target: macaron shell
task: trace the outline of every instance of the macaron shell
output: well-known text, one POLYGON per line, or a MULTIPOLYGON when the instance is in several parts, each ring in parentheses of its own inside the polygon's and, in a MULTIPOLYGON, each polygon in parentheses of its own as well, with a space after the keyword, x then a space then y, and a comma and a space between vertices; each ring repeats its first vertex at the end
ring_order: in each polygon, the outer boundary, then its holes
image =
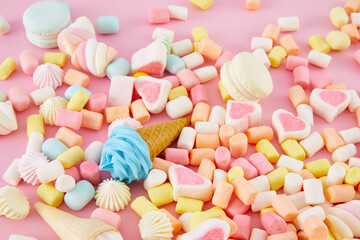
POLYGON ((41 48, 56 48, 58 46, 57 43, 57 38, 51 39, 43 39, 39 38, 35 35, 27 31, 26 30, 26 34, 29 41, 34 45, 41 48))
POLYGON ((273 84, 271 76, 268 70, 262 62, 254 55, 248 52, 241 52, 232 59, 231 65, 234 76, 238 79, 236 79, 249 93, 255 97, 260 98, 264 98, 271 94, 273 90, 273 84))

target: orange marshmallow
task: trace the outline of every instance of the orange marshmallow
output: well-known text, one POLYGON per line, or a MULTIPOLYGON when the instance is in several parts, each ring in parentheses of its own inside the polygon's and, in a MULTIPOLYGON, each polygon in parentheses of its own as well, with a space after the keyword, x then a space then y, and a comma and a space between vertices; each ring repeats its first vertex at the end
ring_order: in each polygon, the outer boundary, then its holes
POLYGON ((229 236, 231 236, 236 232, 238 227, 236 223, 230 218, 224 214, 222 214, 217 217, 217 218, 222 220, 228 223, 230 227, 230 231, 229 236))
POLYGON ((105 108, 105 113, 106 123, 109 124, 116 120, 116 119, 129 117, 129 107, 125 106, 115 106, 113 107, 109 107, 105 108))
POLYGON ((219 130, 219 136, 221 145, 227 148, 229 148, 229 140, 234 134, 235 136, 236 131, 234 127, 230 125, 222 125, 219 130))
POLYGON ((246 135, 243 133, 239 133, 235 135, 234 135, 229 139, 229 143, 231 156, 235 158, 239 158, 245 155, 247 151, 248 140, 246 135))
POLYGON ((212 182, 213 178, 214 170, 215 172, 216 167, 214 162, 206 158, 204 158, 201 162, 198 169, 197 173, 206 178, 212 182))
POLYGON ((268 240, 298 240, 298 238, 297 234, 291 231, 289 232, 282 233, 278 234, 270 235, 265 239, 268 240))
POLYGON ((65 74, 64 78, 64 82, 69 85, 77 85, 86 88, 89 82, 89 76, 79 71, 73 69, 69 69, 65 74))
POLYGON ((300 51, 300 49, 299 47, 292 36, 293 35, 287 34, 280 38, 279 42, 280 46, 284 48, 286 51, 288 56, 289 55, 298 55, 300 51))
POLYGON ((164 213, 169 219, 172 225, 173 229, 172 233, 175 235, 176 234, 180 231, 182 227, 182 223, 175 217, 169 212, 166 209, 162 208, 160 209, 159 210, 159 211, 164 213))
POLYGON ((360 107, 358 107, 355 112, 356 113, 356 117, 358 122, 358 126, 360 127, 360 107))
POLYGON ((208 121, 208 120, 210 113, 211 108, 210 107, 207 103, 201 102, 200 102, 196 104, 193 110, 192 116, 191 119, 191 123, 194 128, 196 122, 204 122, 208 121))
POLYGON ((212 200, 212 204, 221 208, 226 209, 231 199, 232 194, 234 189, 234 186, 231 184, 223 180, 221 181, 220 181, 216 187, 212 200))
POLYGON ((325 145, 325 146, 330 153, 333 153, 336 149, 345 145, 345 143, 343 139, 341 137, 335 130, 336 129, 332 128, 328 127, 330 128, 326 128, 321 131, 320 134, 324 141, 325 145))
POLYGON ((222 47, 217 44, 213 41, 207 38, 203 38, 198 45, 198 52, 212 60, 217 60, 220 56, 222 52, 222 47))
POLYGON ((346 24, 341 27, 341 31, 346 33, 349 36, 351 43, 355 43, 355 42, 359 41, 360 37, 359 32, 357 28, 354 24, 346 24))
POLYGON ((254 144, 258 143, 261 139, 266 139, 270 141, 271 142, 273 138, 274 133, 272 128, 268 126, 256 126, 258 127, 253 127, 246 130, 246 134, 248 139, 248 142, 254 144))
POLYGON ((301 232, 300 230, 297 234, 298 240, 309 240, 309 238, 305 232, 301 230, 301 232))
POLYGON ((347 184, 343 184, 339 185, 334 185, 327 188, 325 192, 325 196, 328 202, 331 203, 336 203, 347 202, 353 200, 355 196, 355 191, 354 186, 347 184))
POLYGON ((175 164, 175 163, 169 161, 156 157, 152 160, 153 168, 154 169, 158 169, 163 171, 167 174, 168 174, 168 170, 170 167, 171 166, 175 164))
POLYGON ((358 9, 360 5, 360 0, 348 0, 344 6, 344 8, 347 13, 347 14, 351 14, 353 12, 357 12, 358 9))
POLYGON ((220 146, 220 142, 218 134, 197 134, 196 139, 196 148, 209 148, 216 149, 220 146))
POLYGON ((256 187, 254 186, 243 177, 238 177, 232 181, 232 185, 234 186, 234 192, 237 197, 246 205, 248 205, 252 204, 257 196, 258 192, 256 187))
POLYGON ((103 115, 100 113, 91 111, 84 109, 81 110, 82 116, 82 120, 81 127, 87 128, 95 130, 100 130, 102 126, 103 122, 103 115))
POLYGON ((196 149, 192 149, 190 152, 190 164, 193 165, 200 165, 202 160, 204 159, 208 159, 214 162, 215 161, 214 156, 215 150, 211 148, 200 148, 196 149))
POLYGON ((146 108, 144 103, 142 99, 139 99, 131 103, 130 108, 133 118, 140 122, 142 124, 143 124, 149 121, 150 117, 150 115, 147 109, 146 108))
POLYGON ((280 32, 280 30, 278 26, 274 24, 269 24, 267 25, 266 25, 262 34, 262 37, 264 37, 272 39, 273 43, 276 43, 278 37, 280 32))
POLYGON ((296 173, 299 174, 303 179, 304 180, 311 179, 315 179, 315 177, 308 169, 304 169, 296 173))
POLYGON ((287 223, 287 232, 290 231, 294 231, 292 232, 297 233, 297 230, 295 226, 291 223, 287 223))
POLYGON ((57 132, 55 136, 55 138, 59 140, 63 143, 69 148, 74 147, 72 146, 77 146, 81 147, 82 143, 82 137, 68 128, 64 127, 61 127, 57 132))
POLYGON ((326 240, 328 236, 328 229, 326 225, 321 219, 319 216, 315 215, 310 215, 312 216, 307 217, 304 223, 304 231, 306 234, 310 239, 319 240, 326 240))
POLYGON ((290 100, 292 104, 295 108, 299 105, 302 104, 308 104, 308 106, 310 102, 309 99, 306 94, 303 88, 299 85, 296 85, 288 89, 288 95, 290 100))
POLYGON ((298 215, 299 214, 297 209, 287 195, 283 194, 281 194, 272 198, 271 203, 274 208, 279 215, 287 222, 293 221, 298 215))
POLYGON ((332 84, 325 87, 325 89, 330 90, 346 90, 348 89, 346 85, 343 83, 338 83, 336 84, 332 84))
POLYGON ((256 10, 260 8, 261 0, 246 0, 245 3, 245 7, 250 10, 256 10))

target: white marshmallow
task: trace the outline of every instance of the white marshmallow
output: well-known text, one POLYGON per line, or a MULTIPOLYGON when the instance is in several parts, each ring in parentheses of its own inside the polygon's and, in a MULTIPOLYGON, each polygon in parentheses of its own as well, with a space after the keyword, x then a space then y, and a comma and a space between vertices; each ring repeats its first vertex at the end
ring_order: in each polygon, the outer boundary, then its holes
POLYGON ((111 82, 109 90, 109 97, 108 95, 109 106, 122 106, 124 105, 130 107, 131 102, 132 100, 135 77, 123 76, 115 76, 111 78, 111 82))
MULTIPOLYGON (((259 48, 255 50, 251 53, 260 59, 262 63, 266 66, 265 67, 269 69, 271 65, 271 63, 267 56, 267 55, 264 49, 260 48, 259 48)), ((271 38, 270 41, 272 41, 271 38)))
POLYGON ((163 28, 158 27, 153 31, 152 38, 154 40, 155 40, 161 36, 164 35, 166 35, 170 40, 172 43, 174 40, 175 32, 171 30, 163 28))
POLYGON ((324 147, 324 141, 320 134, 317 132, 313 132, 306 138, 301 141, 300 140, 300 144, 303 148, 306 153, 307 157, 312 157, 313 155, 324 147))
POLYGON ((44 136, 42 133, 38 132, 32 132, 29 137, 27 145, 26 152, 39 152, 40 154, 44 140, 44 136))
POLYGON ((210 122, 214 122, 219 124, 220 125, 224 125, 225 123, 225 119, 226 109, 221 106, 217 105, 216 105, 212 107, 211 110, 208 121, 210 122))
POLYGON ((0 36, 5 34, 9 32, 11 28, 10 25, 4 17, 0 14, 0 36))
POLYGON ((204 83, 211 80, 215 79, 218 75, 216 68, 213 66, 207 66, 205 67, 199 68, 193 71, 198 78, 199 78, 200 82, 200 83, 204 83))
POLYGON ((282 17, 278 18, 278 26, 281 32, 296 31, 298 31, 300 26, 299 22, 299 18, 296 16, 292 16, 290 17, 282 17))
POLYGON ((75 180, 72 176, 68 175, 62 175, 58 177, 55 183, 55 187, 58 191, 66 193, 67 192, 71 191, 75 186, 75 180))
POLYGON ((273 47, 273 43, 272 39, 263 37, 253 37, 251 41, 251 51, 253 51, 260 48, 264 50, 266 52, 270 52, 273 47))
POLYGON ((189 232, 191 231, 190 224, 190 218, 192 213, 191 212, 187 212, 183 214, 179 217, 179 220, 182 224, 182 228, 184 231, 185 232, 189 232))
POLYGON ((253 212, 257 212, 264 208, 270 207, 271 205, 271 200, 277 195, 276 192, 277 191, 267 191, 263 192, 259 192, 253 203, 251 204, 251 208, 253 212))
POLYGON ((326 182, 327 187, 331 187, 330 186, 342 184, 346 174, 346 169, 339 165, 335 164, 330 167, 327 175, 326 182))
POLYGON ((332 158, 334 162, 345 162, 355 155, 357 151, 356 148, 357 147, 353 144, 347 144, 347 145, 340 147, 333 152, 332 154, 332 158))
POLYGON ((299 174, 295 173, 287 173, 285 177, 284 186, 283 190, 285 194, 290 195, 301 191, 303 182, 303 179, 299 174))
POLYGON ((37 238, 29 237, 21 235, 12 234, 11 236, 10 234, 9 240, 37 240, 37 238))
POLYGON ((304 165, 304 162, 288 156, 286 155, 281 155, 280 158, 277 163, 276 168, 283 167, 285 167, 288 171, 293 172, 298 172, 302 170, 304 165))
POLYGON ((170 117, 174 119, 182 117, 188 114, 193 110, 193 106, 192 102, 189 97, 185 96, 181 96, 177 98, 168 102, 166 105, 166 112, 168 115, 170 117))
POLYGON ((311 204, 311 205, 324 203, 325 201, 322 183, 320 179, 307 179, 303 181, 303 187, 305 195, 305 201, 307 204, 311 204))
POLYGON ((351 23, 353 23, 358 29, 360 26, 360 13, 358 12, 355 12, 351 13, 351 23))
POLYGON ((197 67, 203 64, 204 62, 204 57, 198 52, 193 52, 189 54, 184 56, 181 58, 184 62, 187 69, 192 69, 197 67))
POLYGON ((55 97, 56 95, 54 89, 51 87, 46 87, 42 88, 32 91, 30 94, 31 97, 35 106, 39 106, 40 105, 46 100, 51 97, 55 97))
POLYGON ((355 128, 344 129, 346 130, 339 131, 339 134, 343 140, 344 140, 346 144, 350 144, 351 143, 355 144, 360 142, 360 128, 358 127, 353 127, 355 128))
POLYGON ((99 141, 92 141, 94 142, 90 143, 84 152, 85 156, 85 160, 88 161, 92 161, 98 164, 100 163, 102 151, 104 145, 105 144, 99 141))
POLYGON ((144 189, 147 190, 154 187, 158 186, 162 184, 166 181, 167 177, 167 174, 163 171, 159 169, 152 169, 149 173, 146 179, 144 180, 143 185, 144 189))
POLYGON ((314 215, 318 216, 321 220, 325 220, 326 216, 326 215, 322 207, 318 206, 316 206, 307 209, 299 214, 297 218, 296 218, 298 225, 299 228, 302 229, 304 228, 304 225, 305 221, 309 216, 314 215))
POLYGON ((217 186, 220 181, 227 181, 227 173, 224 171, 220 169, 215 169, 214 173, 213 182, 213 190, 214 192, 217 186))
POLYGON ((301 104, 297 106, 296 110, 299 118, 300 118, 308 122, 312 126, 314 125, 313 110, 311 106, 307 104, 301 104))
POLYGON ((311 50, 308 55, 307 58, 309 63, 310 63, 321 68, 327 68, 329 65, 332 59, 333 58, 329 55, 315 50, 311 50))
POLYGON ((348 164, 350 168, 355 167, 356 167, 360 168, 360 158, 353 157, 349 159, 349 163, 348 164))
POLYGON ((183 20, 187 20, 188 16, 188 8, 186 7, 173 5, 169 5, 168 8, 170 16, 170 18, 175 19, 183 20))
POLYGON ((184 149, 191 151, 193 148, 195 142, 196 136, 196 131, 194 128, 190 127, 184 127, 181 132, 179 136, 177 144, 177 148, 184 149))
POLYGON ((253 228, 251 234, 250 240, 266 240, 266 239, 268 235, 268 233, 264 230, 256 228, 253 228))
POLYGON ((296 193, 288 196, 290 200, 291 200, 294 205, 298 210, 303 208, 307 206, 308 205, 305 201, 305 195, 304 191, 302 191, 297 193, 296 193))
POLYGON ((21 180, 20 174, 18 170, 18 163, 20 159, 19 158, 15 158, 17 159, 14 159, 8 168, 3 175, 3 177, 4 181, 11 185, 12 185, 16 186, 21 180))
POLYGON ((195 125, 195 129, 198 134, 201 133, 219 133, 219 125, 217 123, 211 122, 196 122, 195 125))
POLYGON ((193 45, 190 39, 186 39, 172 43, 171 50, 172 54, 176 55, 180 57, 182 57, 189 54, 193 52, 193 45))
POLYGON ((358 107, 360 107, 360 98, 355 90, 351 89, 352 90, 348 90, 349 93, 351 97, 350 104, 348 106, 349 111, 351 112, 355 112, 358 107))
POLYGON ((60 176, 65 174, 64 168, 61 162, 57 159, 54 160, 44 165, 37 169, 37 176, 41 183, 47 183, 52 181, 56 179, 60 176))
POLYGON ((250 182, 258 191, 258 193, 263 192, 270 191, 270 184, 268 179, 265 175, 261 175, 249 180, 249 184, 250 182))

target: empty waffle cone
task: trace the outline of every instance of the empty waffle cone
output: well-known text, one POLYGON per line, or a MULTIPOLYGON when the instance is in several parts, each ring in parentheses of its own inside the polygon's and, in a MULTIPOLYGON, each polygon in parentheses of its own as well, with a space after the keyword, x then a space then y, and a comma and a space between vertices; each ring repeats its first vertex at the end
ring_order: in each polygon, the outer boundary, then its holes
POLYGON ((58 236, 62 240, 94 240, 96 237, 105 232, 112 231, 118 232, 115 228, 97 219, 84 218, 80 218, 73 215, 65 212, 54 207, 52 207, 40 202, 36 202, 34 206, 35 209, 54 231, 58 236))
POLYGON ((150 155, 150 159, 152 159, 162 152, 168 146, 178 137, 182 130, 185 126, 189 125, 191 118, 182 118, 175 120, 159 124, 147 126, 136 130, 137 133, 143 138, 147 145, 149 149, 150 155))

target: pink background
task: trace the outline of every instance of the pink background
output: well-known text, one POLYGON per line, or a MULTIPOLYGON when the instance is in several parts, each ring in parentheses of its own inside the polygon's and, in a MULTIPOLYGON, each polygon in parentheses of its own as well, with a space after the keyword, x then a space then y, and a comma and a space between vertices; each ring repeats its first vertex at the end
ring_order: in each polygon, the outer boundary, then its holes
MULTIPOLYGON (((191 28, 198 26, 202 26, 206 28, 211 39, 234 54, 244 51, 250 51, 251 37, 260 36, 266 24, 271 23, 277 23, 277 17, 298 16, 300 20, 300 30, 292 34, 301 49, 300 56, 306 57, 310 49, 307 40, 309 36, 316 34, 326 35, 329 31, 336 30, 332 25, 329 19, 329 14, 332 7, 344 5, 346 1, 311 0, 293 1, 276 0, 264 1, 259 11, 247 11, 244 6, 244 0, 215 0, 212 6, 206 11, 200 10, 188 1, 180 0, 135 1, 113 0, 102 1, 92 0, 84 0, 70 1, 72 21, 81 16, 88 16, 94 24, 98 17, 106 15, 115 15, 119 18, 120 32, 112 35, 98 35, 98 40, 103 41, 118 50, 120 56, 130 60, 133 53, 151 42, 152 31, 157 27, 168 28, 176 32, 175 41, 191 37, 191 28), (172 20, 168 24, 154 25, 148 24, 146 18, 147 8, 166 7, 170 4, 185 5, 189 10, 189 16, 187 21, 172 20)), ((0 62, 11 55, 18 62, 20 53, 26 49, 33 49, 40 60, 46 50, 35 47, 26 39, 25 32, 22 22, 23 11, 36 0, 16 0, 1 4, 1 13, 10 23, 12 28, 10 33, 4 36, 0 36, 0 62)), ((350 88, 359 90, 360 86, 359 78, 360 68, 353 58, 353 54, 358 48, 358 42, 343 52, 330 52, 333 59, 329 68, 324 70, 310 65, 311 79, 325 72, 331 73, 335 83, 344 82, 350 88)), ((267 99, 260 102, 263 109, 263 117, 262 124, 271 126, 271 115, 274 110, 281 108, 296 113, 287 96, 287 89, 293 85, 292 72, 285 70, 283 64, 277 69, 270 69, 274 84, 274 91, 267 99)), ((19 129, 8 136, 0 136, 0 174, 3 174, 14 158, 20 157, 25 151, 27 143, 26 128, 26 117, 38 112, 38 108, 32 105, 26 111, 17 113, 19 129)), ((0 239, 7 239, 10 234, 20 234, 35 237, 41 240, 50 239, 58 239, 55 234, 32 208, 29 216, 23 220, 16 221, 0 216, 0 239)), ((140 218, 128 207, 119 213, 123 220, 120 230, 125 239, 141 239, 137 225, 140 218)), ((19 86, 29 93, 36 89, 31 76, 24 75, 20 68, 7 80, 0 82, 0 89, 6 93, 11 87, 19 86)), ((331 126, 338 130, 357 126, 355 115, 346 110, 341 116, 337 117, 333 123, 329 124, 315 115, 315 125, 312 130, 319 131, 324 128, 331 126)), ((105 124, 99 132, 81 128, 78 133, 83 136, 83 150, 93 141, 98 140, 105 142, 107 138, 107 125, 105 124)), ((210 106, 217 104, 224 106, 217 87, 217 79, 205 84, 208 92, 210 106)), ((106 78, 101 79, 92 76, 88 89, 94 93, 99 92, 108 93, 110 80, 106 78)), ((36 187, 21 182, 18 186, 28 197, 31 205, 40 200, 36 194, 36 187)), ((89 217, 96 206, 93 201, 82 210, 77 212, 71 211, 64 203, 59 208, 81 217, 89 217)), ((140 182, 130 184, 132 200, 141 195, 147 195, 140 182)), ((165 113, 153 116, 147 125, 170 120, 165 113)), ((46 126, 45 138, 54 137, 58 127, 46 126)), ((322 150, 309 160, 313 160, 325 157, 331 160, 331 156, 326 150, 322 150)), ((57 95, 62 96, 68 86, 64 85, 56 90, 57 95)), ((257 214, 252 214, 253 218, 252 225, 260 227, 257 214)), ((178 217, 174 211, 175 203, 164 206, 178 217)), ((246 157, 255 152, 253 144, 248 150, 246 157)), ((275 138, 273 142, 280 153, 282 152, 275 138)), ((68 61, 64 69, 70 68, 72 64, 68 61)), ((0 187, 7 185, 1 178, 0 187)), ((210 208, 212 204, 207 204, 204 209, 210 208)), ((215 64, 207 60, 206 65, 215 64)))

